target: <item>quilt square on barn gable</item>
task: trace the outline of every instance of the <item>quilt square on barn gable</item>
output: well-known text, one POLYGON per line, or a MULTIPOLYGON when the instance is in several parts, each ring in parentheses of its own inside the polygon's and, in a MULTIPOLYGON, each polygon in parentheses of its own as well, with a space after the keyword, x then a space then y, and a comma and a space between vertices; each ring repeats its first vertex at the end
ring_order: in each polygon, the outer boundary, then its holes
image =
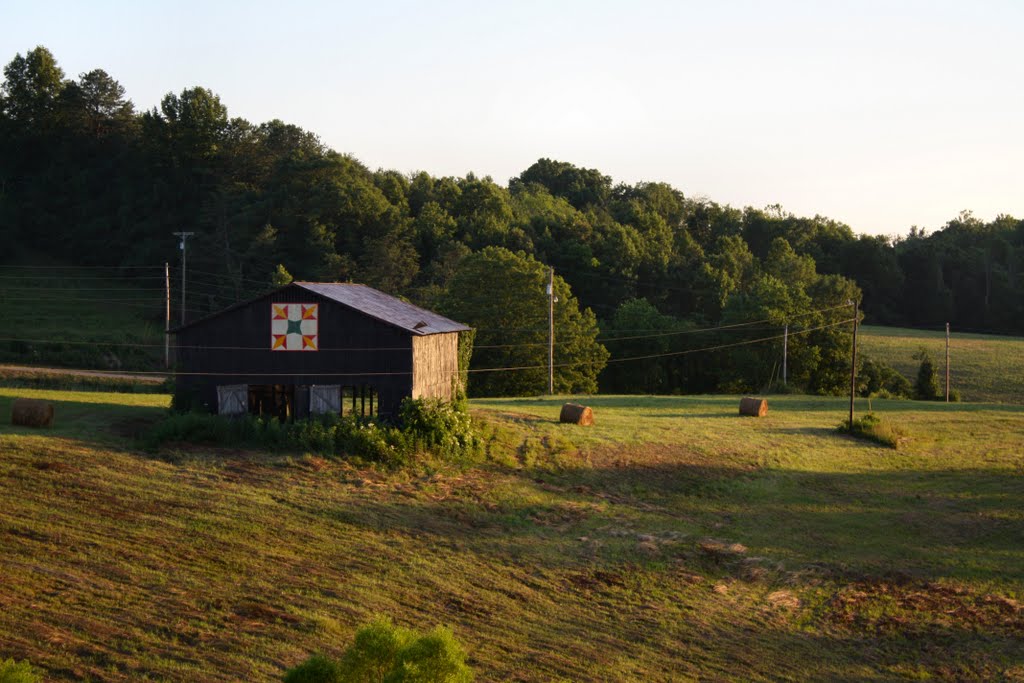
POLYGON ((318 351, 318 304, 294 303, 271 303, 271 351, 318 351))

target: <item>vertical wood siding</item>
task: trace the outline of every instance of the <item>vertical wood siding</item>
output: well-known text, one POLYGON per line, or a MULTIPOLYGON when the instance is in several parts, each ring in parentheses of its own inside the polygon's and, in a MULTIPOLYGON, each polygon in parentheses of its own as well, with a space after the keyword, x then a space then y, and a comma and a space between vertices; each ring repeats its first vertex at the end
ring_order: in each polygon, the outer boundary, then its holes
POLYGON ((412 338, 413 358, 413 375, 412 398, 437 398, 449 401, 453 399, 453 387, 458 371, 458 333, 445 333, 412 338))

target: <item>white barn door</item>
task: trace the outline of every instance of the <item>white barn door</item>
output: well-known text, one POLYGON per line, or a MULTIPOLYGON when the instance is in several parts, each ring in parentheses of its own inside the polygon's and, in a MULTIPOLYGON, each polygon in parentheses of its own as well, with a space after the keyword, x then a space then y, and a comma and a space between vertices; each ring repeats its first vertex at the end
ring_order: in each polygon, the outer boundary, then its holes
POLYGON ((245 415, 248 411, 248 385, 244 384, 237 385, 222 385, 217 387, 218 401, 218 414, 223 415, 245 415))
POLYGON ((310 415, 327 414, 340 414, 341 410, 341 389, 340 385, 314 385, 310 387, 310 415))

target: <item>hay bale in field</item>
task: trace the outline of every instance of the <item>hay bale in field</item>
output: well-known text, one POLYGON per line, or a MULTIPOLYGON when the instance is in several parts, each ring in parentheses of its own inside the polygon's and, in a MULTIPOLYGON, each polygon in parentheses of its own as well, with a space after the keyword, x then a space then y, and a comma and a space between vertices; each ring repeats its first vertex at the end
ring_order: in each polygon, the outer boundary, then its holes
POLYGON ((739 413, 742 416, 749 416, 762 417, 766 415, 768 411, 768 407, 767 400, 757 398, 745 397, 740 400, 739 413))
POLYGON ((12 404, 12 417, 11 421, 13 425, 33 427, 48 427, 52 425, 54 417, 54 409, 52 404, 37 400, 18 398, 12 404))
POLYGON ((567 403, 562 406, 559 419, 560 423, 568 423, 586 426, 592 425, 594 421, 592 409, 589 407, 573 403, 567 403))

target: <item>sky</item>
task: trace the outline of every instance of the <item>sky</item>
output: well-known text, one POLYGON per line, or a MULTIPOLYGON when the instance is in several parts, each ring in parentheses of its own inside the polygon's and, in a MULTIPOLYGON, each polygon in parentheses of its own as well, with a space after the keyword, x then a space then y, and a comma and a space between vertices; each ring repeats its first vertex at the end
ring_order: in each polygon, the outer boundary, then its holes
POLYGON ((277 118, 317 134, 325 144, 371 167, 445 175, 486 174, 503 185, 543 156, 599 170, 617 182, 666 181, 685 194, 739 207, 776 204, 801 217, 818 214, 847 223, 857 233, 899 235, 916 226, 934 231, 966 209, 987 222, 1002 213, 1024 218, 1024 8, 1020 0, 755 1, 582 1, 328 2, 110 1, 25 3, 3 0, 0 27, 0 59, 4 64, 40 44, 50 49, 69 78, 99 67, 121 82, 138 110, 155 108, 165 94, 200 85, 219 95, 231 114, 258 123, 277 118))

